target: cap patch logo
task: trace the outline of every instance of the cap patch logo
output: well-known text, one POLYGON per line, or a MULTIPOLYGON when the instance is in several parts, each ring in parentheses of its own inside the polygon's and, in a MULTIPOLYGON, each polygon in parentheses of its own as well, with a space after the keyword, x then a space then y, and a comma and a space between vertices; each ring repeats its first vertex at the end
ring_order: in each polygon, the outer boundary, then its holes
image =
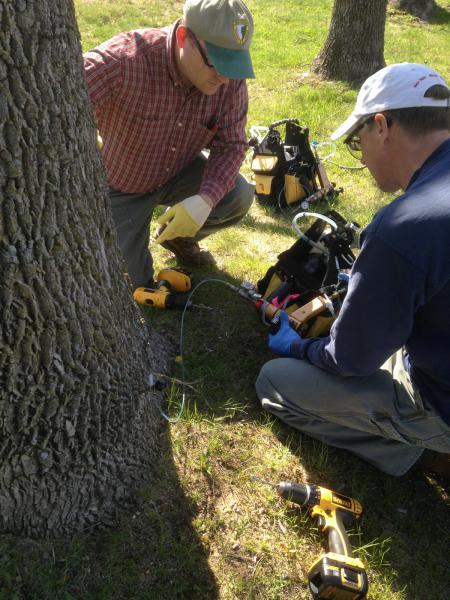
POLYGON ((245 19, 235 19, 233 22, 233 32, 235 39, 239 45, 244 45, 248 37, 249 30, 248 21, 245 19))

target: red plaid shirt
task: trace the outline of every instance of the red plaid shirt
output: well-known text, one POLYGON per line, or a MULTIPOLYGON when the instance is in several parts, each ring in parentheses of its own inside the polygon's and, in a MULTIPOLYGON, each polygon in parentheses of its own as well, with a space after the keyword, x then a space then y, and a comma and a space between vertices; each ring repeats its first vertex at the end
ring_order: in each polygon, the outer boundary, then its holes
POLYGON ((245 80, 231 80, 210 97, 195 88, 185 86, 177 69, 174 56, 176 23, 172 27, 123 32, 84 55, 85 75, 89 92, 96 114, 98 127, 104 143, 102 154, 107 171, 109 186, 124 192, 139 192, 152 191, 172 178, 198 155, 203 148, 210 147, 210 153, 199 192, 209 197, 215 206, 233 186, 247 148, 245 130, 248 98, 245 80))

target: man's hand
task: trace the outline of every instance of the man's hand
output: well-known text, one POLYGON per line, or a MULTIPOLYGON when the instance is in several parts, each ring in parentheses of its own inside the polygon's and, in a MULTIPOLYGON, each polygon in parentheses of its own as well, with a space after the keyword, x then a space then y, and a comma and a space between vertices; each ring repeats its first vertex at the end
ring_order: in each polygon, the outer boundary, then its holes
POLYGON ((293 343, 302 339, 300 335, 292 328, 289 322, 289 317, 285 311, 280 311, 280 327, 275 334, 269 334, 269 349, 276 354, 283 357, 290 357, 294 356, 291 348, 293 343))
POLYGON ((165 228, 156 240, 156 243, 161 243, 168 240, 180 237, 193 238, 203 225, 208 217, 212 209, 202 196, 198 194, 186 199, 169 208, 155 221, 160 224, 166 224, 165 228))

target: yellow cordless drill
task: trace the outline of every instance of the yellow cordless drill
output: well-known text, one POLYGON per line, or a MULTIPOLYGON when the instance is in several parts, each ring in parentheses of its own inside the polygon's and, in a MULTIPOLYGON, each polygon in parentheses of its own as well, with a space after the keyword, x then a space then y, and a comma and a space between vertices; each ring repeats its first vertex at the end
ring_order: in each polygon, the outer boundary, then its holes
POLYGON ((322 600, 360 600, 365 598, 368 590, 368 578, 363 564, 359 559, 355 558, 344 525, 350 526, 362 514, 362 506, 357 500, 315 485, 284 481, 274 486, 283 498, 302 506, 309 506, 312 516, 318 517, 319 528, 328 533, 329 552, 319 557, 313 564, 308 573, 309 588, 314 598, 322 600))
POLYGON ((191 278, 183 271, 178 269, 168 268, 160 271, 157 276, 156 282, 154 287, 140 287, 135 290, 133 296, 136 302, 144 306, 160 308, 181 308, 190 307, 191 303, 188 299, 188 293, 191 288, 191 278))

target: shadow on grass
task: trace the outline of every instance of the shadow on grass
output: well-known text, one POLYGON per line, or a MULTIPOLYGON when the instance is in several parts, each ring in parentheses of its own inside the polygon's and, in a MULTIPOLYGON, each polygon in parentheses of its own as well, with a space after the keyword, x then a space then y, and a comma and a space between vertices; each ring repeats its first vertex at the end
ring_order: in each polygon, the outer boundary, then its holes
MULTIPOLYGON (((183 418, 189 418, 195 414, 196 419, 223 418, 253 420, 258 413, 254 383, 262 364, 272 357, 267 348, 267 329, 261 322, 261 318, 252 302, 229 288, 227 284, 238 287, 243 282, 216 268, 193 268, 193 288, 199 281, 205 281, 192 296, 193 305, 201 305, 208 308, 193 308, 185 313, 183 335, 184 379, 190 384, 186 389, 186 404, 183 418)), ((181 311, 161 311, 150 308, 143 311, 149 325, 170 338, 178 355, 182 317, 181 311)), ((178 414, 181 397, 181 385, 177 385, 175 390, 168 386, 167 400, 170 404, 169 411, 171 418, 178 414)), ((178 381, 182 380, 183 374, 179 364, 174 363, 172 375, 178 381)))
MULTIPOLYGON (((387 598, 398 592, 400 598, 446 600, 450 597, 450 575, 447 568, 448 550, 447 534, 450 529, 449 498, 438 483, 413 474, 398 479, 381 473, 347 452, 331 448, 302 435, 275 420, 273 432, 298 460, 299 464, 307 474, 308 481, 353 496, 361 501, 365 510, 359 529, 352 532, 351 539, 366 565, 373 584, 374 598, 387 598)), ((261 366, 272 357, 267 348, 267 332, 251 303, 223 285, 212 282, 205 284, 193 298, 194 302, 211 306, 212 310, 193 310, 186 316, 184 334, 185 378, 193 385, 187 389, 187 400, 182 420, 191 421, 261 423, 265 418, 256 398, 254 384, 261 366)), ((154 312, 149 315, 156 328, 167 328, 175 336, 179 335, 180 318, 176 321, 176 314, 154 312)), ((238 286, 240 281, 214 269, 200 269, 194 274, 203 278, 218 278, 238 286)), ((178 413, 180 394, 173 395, 170 413, 174 415, 178 413)))
MULTIPOLYGON (((363 560, 369 575, 369 599, 371 572, 377 576, 376 598, 386 598, 388 591, 402 593, 402 598, 417 599, 447 600, 450 596, 450 573, 448 569, 450 518, 450 497, 443 481, 414 471, 402 477, 393 477, 378 471, 360 459, 343 450, 329 447, 300 433, 278 422, 274 429, 277 436, 298 458, 301 465, 307 474, 308 482, 352 496, 362 503, 364 511, 357 529, 350 530, 350 539, 357 552, 357 556, 363 560), (386 589, 380 589, 380 581, 386 583, 386 589)), ((327 542, 325 534, 323 538, 324 550, 327 542)))
POLYGON ((442 7, 437 4, 430 16, 427 20, 427 23, 435 25, 446 25, 450 23, 450 12, 446 8, 442 7))
POLYGON ((393 13, 401 17, 409 17, 417 20, 419 25, 447 25, 450 21, 450 12, 445 8, 437 4, 431 9, 431 13, 428 9, 425 15, 420 6, 416 10, 412 10, 397 8, 392 9, 393 13))
MULTIPOLYGON (((299 207, 291 212, 286 209, 282 214, 277 207, 263 204, 255 198, 255 201, 259 206, 266 217, 274 219, 270 222, 262 222, 249 212, 244 218, 241 223, 243 227, 249 227, 261 233, 267 233, 277 235, 282 235, 288 232, 293 232, 292 224, 292 220, 296 214, 302 211, 299 207)), ((325 212, 331 208, 335 208, 335 204, 323 203, 318 203, 308 208, 306 212, 312 212, 321 213, 325 212)), ((307 220, 299 222, 300 227, 301 225, 309 222, 307 220)))
POLYGON ((153 484, 144 488, 138 507, 133 514, 124 516, 117 527, 108 530, 77 536, 70 542, 40 542, 0 537, 0 599, 52 600, 89 599, 120 600, 125 599, 154 600, 219 598, 215 579, 208 565, 206 551, 191 524, 197 509, 184 494, 173 461, 168 427, 161 434, 161 458, 153 478, 153 484))
POLYGON ((262 233, 267 233, 275 235, 284 235, 291 230, 291 224, 289 220, 283 222, 279 214, 273 209, 266 207, 264 211, 268 217, 277 218, 277 221, 269 222, 262 222, 254 217, 253 215, 247 214, 242 221, 242 226, 251 228, 253 230, 262 233))

